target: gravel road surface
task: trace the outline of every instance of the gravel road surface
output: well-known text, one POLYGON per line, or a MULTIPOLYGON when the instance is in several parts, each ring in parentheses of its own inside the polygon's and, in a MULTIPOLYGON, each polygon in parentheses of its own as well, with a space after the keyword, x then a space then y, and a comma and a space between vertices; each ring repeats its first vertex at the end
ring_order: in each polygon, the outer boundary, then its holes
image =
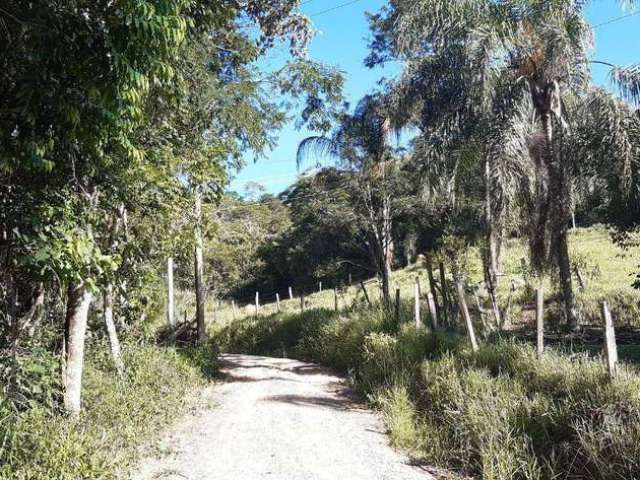
POLYGON ((282 480, 424 480, 433 478, 425 470, 407 464, 407 459, 389 447, 382 423, 376 415, 353 400, 343 380, 318 366, 293 360, 242 355, 224 355, 222 359, 225 382, 214 386, 206 393, 208 408, 188 416, 162 438, 156 458, 146 458, 130 476, 136 480, 259 480, 263 479, 282 480))

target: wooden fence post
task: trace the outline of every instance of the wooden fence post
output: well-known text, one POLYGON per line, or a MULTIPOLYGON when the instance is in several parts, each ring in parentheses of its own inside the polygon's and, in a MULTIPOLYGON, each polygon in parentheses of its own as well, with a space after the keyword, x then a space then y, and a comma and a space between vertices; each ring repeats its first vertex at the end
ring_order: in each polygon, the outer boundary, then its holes
POLYGON ((398 323, 399 325, 400 319, 400 289, 396 287, 395 304, 395 315, 396 323, 398 323))
POLYGON ((370 308, 371 306, 372 308, 372 303, 370 299, 367 291, 365 286, 363 282, 360 282, 360 285, 363 292, 366 300, 370 308))
POLYGON ((293 300, 293 296, 292 287, 290 286, 288 287, 289 299, 292 300, 293 300))
POLYGON ((256 292, 255 295, 255 313, 257 317, 259 314, 260 307, 259 300, 259 292, 256 292))
POLYGON ((602 304, 602 314, 604 323, 605 343, 605 349, 608 371, 610 379, 614 379, 617 375, 618 371, 618 357, 615 331, 611 314, 609 308, 608 304, 605 300, 602 304))
POLYGON ((322 291, 322 281, 319 281, 318 288, 318 292, 321 293, 322 291))
POLYGON ((544 297, 543 286, 539 285, 537 292, 536 313, 537 335, 537 357, 540 361, 542 358, 544 350, 544 297))
POLYGON ((456 287, 460 305, 460 309, 464 319, 473 351, 478 351, 478 344, 475 335, 474 329, 469 312, 465 297, 465 294, 463 284, 461 280, 456 280, 456 287))
POLYGON ((415 276, 414 299, 414 305, 415 321, 415 325, 417 329, 421 328, 421 324, 420 299, 420 286, 419 277, 415 276))
POLYGON ((279 293, 276 293, 276 301, 277 311, 279 314, 281 310, 280 303, 280 298, 279 293))
POLYGON ((352 284, 352 275, 350 272, 348 275, 348 283, 350 287, 352 284))
POLYGON ((333 289, 334 295, 334 303, 335 311, 338 312, 339 310, 339 305, 338 292, 336 288, 333 289))
POLYGON ((577 265, 574 265, 574 272, 578 281, 581 291, 584 291, 586 288, 586 283, 582 274, 579 269, 577 265))
POLYGON ((438 330, 439 328, 438 320, 437 315, 437 310, 435 300, 432 292, 428 292, 427 295, 428 304, 430 312, 432 327, 434 331, 438 330))

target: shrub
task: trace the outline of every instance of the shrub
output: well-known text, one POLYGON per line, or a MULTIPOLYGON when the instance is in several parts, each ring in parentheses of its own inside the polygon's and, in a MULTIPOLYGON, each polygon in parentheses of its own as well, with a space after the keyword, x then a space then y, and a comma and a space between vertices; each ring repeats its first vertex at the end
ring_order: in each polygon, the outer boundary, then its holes
POLYGON ((175 349, 150 346, 129 346, 124 349, 124 358, 127 369, 126 378, 120 379, 115 375, 106 347, 93 346, 88 355, 83 384, 83 413, 77 418, 67 418, 61 414, 51 412, 47 406, 33 403, 28 410, 19 411, 0 399, 0 479, 23 480, 76 480, 80 478, 103 479, 114 479, 118 468, 125 467, 135 458, 137 447, 183 411, 188 404, 191 390, 204 382, 203 370, 212 368, 212 353, 204 347, 185 353, 175 349), (195 363, 193 359, 206 362, 205 364, 195 363))

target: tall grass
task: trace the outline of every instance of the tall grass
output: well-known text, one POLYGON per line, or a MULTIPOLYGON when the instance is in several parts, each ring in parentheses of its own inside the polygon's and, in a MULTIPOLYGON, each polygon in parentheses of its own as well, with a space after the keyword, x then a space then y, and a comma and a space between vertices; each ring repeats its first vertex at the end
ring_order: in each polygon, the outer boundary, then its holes
POLYGON ((70 418, 55 410, 55 402, 47 403, 38 398, 21 408, 0 395, 0 480, 50 480, 113 479, 135 459, 140 445, 146 443, 153 434, 181 415, 189 404, 195 389, 205 383, 207 371, 211 371, 214 355, 204 347, 190 350, 180 350, 149 345, 143 347, 132 345, 124 349, 124 358, 127 368, 126 378, 119 379, 113 369, 106 346, 90 349, 83 381, 83 413, 77 418, 70 418))
POLYGON ((331 366, 349 376, 357 389, 382 410, 394 444, 407 450, 418 460, 464 474, 487 479, 640 479, 640 377, 631 368, 623 368, 619 379, 609 383, 603 364, 582 354, 568 355, 549 351, 541 362, 536 360, 534 347, 507 340, 499 340, 481 347, 479 352, 472 352, 463 336, 418 331, 409 325, 397 325, 383 312, 356 309, 339 315, 328 310, 241 320, 221 329, 215 338, 226 351, 292 356, 331 366))

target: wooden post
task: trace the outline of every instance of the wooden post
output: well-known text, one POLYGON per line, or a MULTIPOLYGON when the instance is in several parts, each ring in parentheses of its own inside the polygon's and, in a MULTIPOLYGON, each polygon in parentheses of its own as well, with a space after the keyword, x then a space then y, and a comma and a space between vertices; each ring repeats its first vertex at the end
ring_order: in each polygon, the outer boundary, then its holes
POLYGON ((258 316, 259 314, 260 307, 259 298, 259 292, 256 292, 255 295, 255 315, 258 316))
POLYGON ((322 291, 322 281, 320 281, 318 287, 319 289, 318 290, 320 294, 322 291))
POLYGON ((537 292, 536 313, 537 335, 537 357, 540 361, 542 358, 544 350, 544 294, 542 285, 539 285, 537 292))
POLYGON ((604 322, 605 344, 605 352, 608 370, 610 379, 614 379, 617 375, 618 371, 618 357, 615 331, 611 314, 609 308, 608 304, 605 300, 602 304, 602 314, 604 322))
POLYGON ((334 295, 334 303, 335 311, 337 312, 339 311, 339 307, 338 292, 336 288, 333 289, 334 295))
POLYGON ((280 302, 280 298, 279 293, 276 293, 276 300, 277 312, 279 313, 281 310, 280 302))
MULTIPOLYGON (((439 270, 441 286, 442 302, 443 306, 442 313, 444 323, 449 323, 448 319, 450 307, 448 291, 446 280, 446 276, 444 263, 441 260, 439 263, 439 270)), ((450 323, 453 325, 453 319, 450 323)))
POLYGON ((302 314, 305 310, 305 299, 304 295, 301 295, 300 300, 300 304, 301 312, 302 314))
POLYGON ((465 321, 466 326, 472 347, 473 351, 478 351, 478 344, 476 339, 474 330, 473 326, 466 301, 465 296, 464 288, 461 280, 456 280, 456 287, 460 305, 460 309, 465 321))
POLYGON ((417 329, 421 328, 422 322, 421 323, 420 300, 420 286, 419 277, 415 277, 414 300, 415 324, 417 329))
POLYGON ((352 275, 350 272, 348 275, 348 283, 350 287, 352 284, 352 275))
POLYGON ((577 265, 574 265, 574 272, 578 281, 581 291, 584 291, 586 288, 586 283, 582 274, 579 269, 577 265))
POLYGON ((234 322, 237 318, 237 312, 236 307, 235 300, 233 300, 231 301, 232 305, 232 310, 233 318, 234 322))
POLYGON ((175 328, 175 308, 174 285, 174 274, 173 257, 169 257, 167 260, 167 292, 168 296, 167 313, 167 318, 168 324, 171 329, 175 328))
POLYGON ((292 300, 293 300, 293 294, 292 287, 290 286, 288 287, 289 299, 292 300))
POLYGON ((372 304, 365 286, 363 282, 360 282, 360 285, 363 292, 366 300, 370 308, 371 306, 372 308, 372 304))
POLYGON ((395 315, 396 323, 399 324, 400 320, 400 289, 396 287, 395 304, 395 315))
POLYGON ((430 312, 431 320, 432 327, 434 331, 439 330, 439 327, 437 315, 437 310, 435 300, 432 292, 428 292, 427 295, 428 304, 430 312))

